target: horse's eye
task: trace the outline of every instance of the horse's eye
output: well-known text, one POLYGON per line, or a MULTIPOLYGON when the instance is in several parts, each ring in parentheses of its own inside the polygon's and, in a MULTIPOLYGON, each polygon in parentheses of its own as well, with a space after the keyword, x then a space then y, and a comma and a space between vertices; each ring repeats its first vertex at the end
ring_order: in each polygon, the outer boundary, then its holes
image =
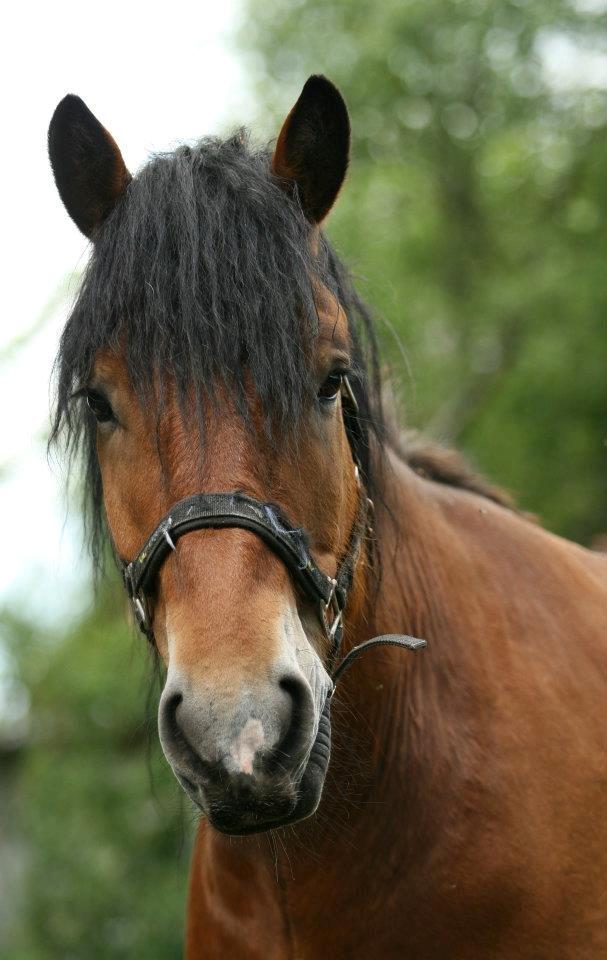
POLYGON ((343 374, 337 371, 330 373, 322 384, 317 395, 320 402, 327 404, 332 403, 337 399, 341 386, 343 374))
POLYGON ((108 400, 103 394, 88 388, 85 395, 87 404, 93 413, 96 419, 100 423, 106 423, 115 419, 111 405, 108 400))

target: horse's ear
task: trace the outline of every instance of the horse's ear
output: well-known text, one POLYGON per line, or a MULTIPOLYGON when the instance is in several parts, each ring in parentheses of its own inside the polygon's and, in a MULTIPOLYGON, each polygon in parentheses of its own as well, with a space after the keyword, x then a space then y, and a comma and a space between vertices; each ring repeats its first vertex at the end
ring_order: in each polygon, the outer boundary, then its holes
POLYGON ((331 209, 345 177, 349 160, 350 126, 346 105, 337 88, 325 77, 316 75, 308 79, 299 98, 284 122, 277 141, 272 163, 273 172, 287 184, 296 185, 303 209, 309 221, 314 224, 320 223, 331 209))
POLYGON ((74 95, 67 95, 58 105, 51 120, 48 135, 49 156, 59 194, 69 214, 79 228, 90 239, 99 224, 107 217, 119 196, 131 178, 118 147, 113 139, 80 98, 74 95))

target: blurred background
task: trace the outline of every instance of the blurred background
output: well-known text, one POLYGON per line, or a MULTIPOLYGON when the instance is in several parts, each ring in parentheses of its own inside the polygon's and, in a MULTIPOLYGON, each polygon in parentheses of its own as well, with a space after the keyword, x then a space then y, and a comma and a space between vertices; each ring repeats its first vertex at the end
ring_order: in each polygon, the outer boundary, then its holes
POLYGON ((409 424, 465 451, 482 471, 509 489, 552 530, 590 546, 604 546, 607 529, 606 435, 607 397, 607 0, 222 0, 222 4, 104 4, 103 9, 59 0, 54 5, 11 7, 0 43, 4 117, 2 250, 4 315, 0 338, 0 956, 8 960, 180 957, 188 857, 196 817, 180 796, 155 744, 154 707, 157 687, 142 641, 126 626, 123 596, 111 576, 95 593, 82 538, 78 476, 68 478, 59 453, 46 455, 53 360, 58 338, 87 258, 87 245, 67 217, 56 194, 46 157, 46 128, 55 105, 67 91, 78 93, 115 136, 132 171, 153 151, 246 123, 261 143, 273 138, 309 73, 324 72, 341 87, 351 110, 354 138, 351 176, 326 229, 377 312, 384 359, 409 424))

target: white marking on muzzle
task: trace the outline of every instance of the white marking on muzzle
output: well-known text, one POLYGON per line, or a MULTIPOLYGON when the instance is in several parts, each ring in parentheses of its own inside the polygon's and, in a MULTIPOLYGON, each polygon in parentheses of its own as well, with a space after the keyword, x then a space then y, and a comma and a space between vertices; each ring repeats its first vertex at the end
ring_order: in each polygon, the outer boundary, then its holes
POLYGON ((237 772, 252 775, 253 771, 253 763, 256 752, 264 746, 265 738, 262 722, 258 719, 249 718, 237 737, 230 746, 230 754, 236 765, 237 772))

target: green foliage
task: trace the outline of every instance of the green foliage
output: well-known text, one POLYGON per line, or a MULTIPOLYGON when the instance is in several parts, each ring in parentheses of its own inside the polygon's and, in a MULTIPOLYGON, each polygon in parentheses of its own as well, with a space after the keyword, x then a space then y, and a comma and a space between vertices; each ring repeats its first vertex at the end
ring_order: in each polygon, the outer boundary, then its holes
MULTIPOLYGON (((145 705, 151 670, 138 637, 136 650, 126 623, 124 596, 116 584, 83 622, 58 641, 40 641, 34 630, 21 623, 5 619, 3 625, 19 667, 19 675, 32 697, 32 727, 19 774, 20 810, 18 829, 27 854, 25 889, 20 932, 6 957, 12 960, 80 960, 143 957, 160 960, 180 957, 189 853, 189 823, 187 831, 178 788, 158 750, 155 721, 145 722, 145 705)), ((193 821, 191 810, 184 815, 193 821)))
POLYGON ((584 88, 583 77, 565 75, 568 52, 579 50, 582 67, 607 41, 605 11, 586 12, 563 0, 381 0, 269 0, 263 4, 249 0, 241 42, 257 75, 271 136, 309 73, 324 72, 340 86, 351 108, 355 151, 349 181, 329 223, 329 233, 344 256, 365 279, 359 286, 385 319, 381 335, 394 380, 404 394, 408 422, 466 450, 485 472, 514 491, 521 503, 563 534, 587 542, 607 525, 604 422, 607 405, 607 363, 604 211, 607 207, 607 90, 584 88), (397 341, 403 344, 412 378, 403 362, 397 341))

